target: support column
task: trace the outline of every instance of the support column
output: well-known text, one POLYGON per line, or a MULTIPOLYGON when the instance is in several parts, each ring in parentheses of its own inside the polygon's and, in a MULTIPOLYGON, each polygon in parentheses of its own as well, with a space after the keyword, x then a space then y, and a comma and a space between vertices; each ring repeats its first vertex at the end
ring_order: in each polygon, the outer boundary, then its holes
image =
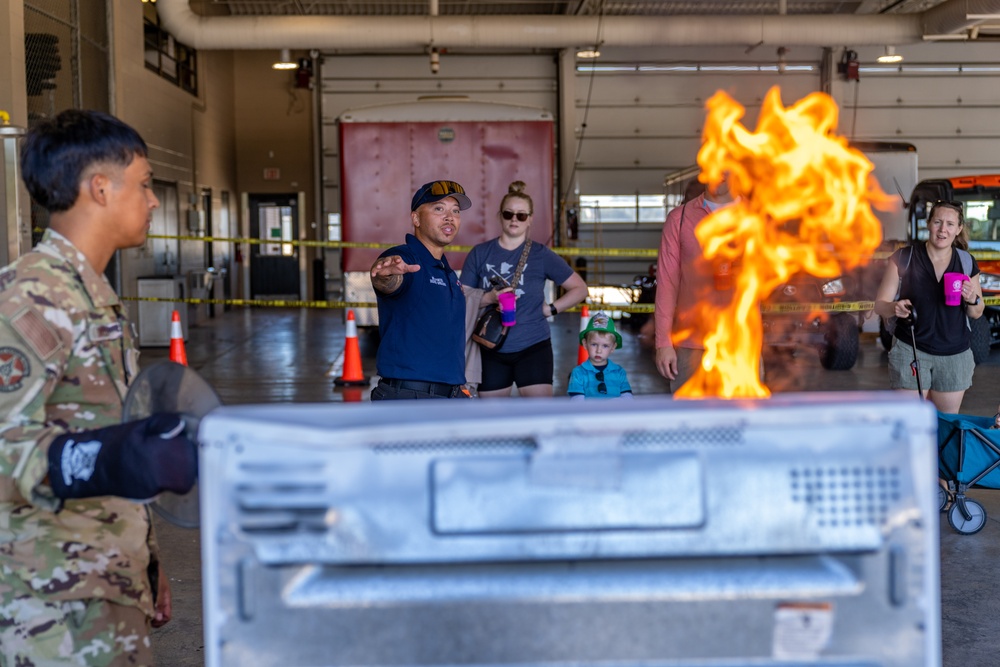
POLYGON ((576 49, 563 49, 559 52, 558 71, 558 165, 557 194, 558 218, 556 222, 555 245, 563 245, 567 242, 566 225, 566 209, 571 206, 576 206, 576 173, 574 168, 578 147, 578 139, 576 133, 576 49))
POLYGON ((0 0, 0 111, 6 112, 4 118, 0 118, 0 126, 8 119, 10 125, 0 128, 0 216, 0 267, 8 264, 30 248, 30 230, 29 199, 16 169, 20 130, 15 128, 27 128, 27 104, 24 39, 24 8, 22 0, 0 0))

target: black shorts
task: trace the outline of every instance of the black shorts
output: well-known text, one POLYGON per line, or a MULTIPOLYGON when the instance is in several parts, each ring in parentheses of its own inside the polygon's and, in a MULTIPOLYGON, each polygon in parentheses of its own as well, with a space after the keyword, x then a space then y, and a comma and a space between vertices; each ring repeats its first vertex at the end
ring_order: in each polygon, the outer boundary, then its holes
POLYGON ((481 353, 482 363, 482 381, 478 387, 478 391, 491 391, 510 387, 514 384, 521 387, 543 384, 552 384, 554 367, 553 352, 550 338, 516 352, 506 353, 483 349, 481 353))

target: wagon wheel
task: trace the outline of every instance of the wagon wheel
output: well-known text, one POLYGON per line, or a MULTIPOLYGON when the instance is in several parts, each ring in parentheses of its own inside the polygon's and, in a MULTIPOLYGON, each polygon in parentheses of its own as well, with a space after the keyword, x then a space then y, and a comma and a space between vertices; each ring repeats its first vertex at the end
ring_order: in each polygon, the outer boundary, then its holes
POLYGON ((984 506, 974 500, 958 496, 948 513, 949 524, 958 532, 967 535, 975 534, 985 526, 987 516, 984 506))
POLYGON ((949 494, 947 490, 943 487, 939 485, 938 487, 939 509, 940 512, 944 512, 949 501, 949 494))

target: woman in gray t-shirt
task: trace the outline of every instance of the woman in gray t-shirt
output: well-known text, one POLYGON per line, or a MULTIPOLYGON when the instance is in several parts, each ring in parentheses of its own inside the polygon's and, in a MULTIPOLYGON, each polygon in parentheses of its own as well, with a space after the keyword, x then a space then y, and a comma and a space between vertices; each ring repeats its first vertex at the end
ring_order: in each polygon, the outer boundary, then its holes
POLYGON ((553 355, 547 318, 582 302, 588 294, 586 282, 561 258, 541 243, 532 243, 518 285, 511 285, 532 223, 533 204, 521 181, 514 181, 499 206, 498 217, 501 224, 501 236, 476 246, 470 251, 463 265, 461 280, 465 285, 486 290, 482 302, 483 307, 497 304, 499 291, 513 291, 516 296, 516 320, 500 351, 482 349, 482 381, 478 388, 479 397, 510 397, 515 383, 521 396, 540 397, 552 396, 553 355), (551 280, 564 289, 564 293, 550 303, 545 303, 544 288, 546 279, 551 280), (501 287, 495 288, 490 279, 498 277, 501 287))

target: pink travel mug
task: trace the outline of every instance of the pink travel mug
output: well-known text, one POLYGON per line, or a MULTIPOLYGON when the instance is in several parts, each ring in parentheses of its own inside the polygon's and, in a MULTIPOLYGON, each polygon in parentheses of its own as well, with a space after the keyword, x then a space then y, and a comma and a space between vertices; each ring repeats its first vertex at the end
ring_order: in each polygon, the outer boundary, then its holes
POLYGON ((961 304, 962 298, 961 290, 964 281, 969 281, 970 277, 962 273, 950 272, 946 272, 943 277, 945 304, 949 306, 957 306, 961 304))
POLYGON ((512 292, 501 292, 497 295, 500 307, 502 324, 505 326, 512 326, 516 324, 516 295, 512 292))

